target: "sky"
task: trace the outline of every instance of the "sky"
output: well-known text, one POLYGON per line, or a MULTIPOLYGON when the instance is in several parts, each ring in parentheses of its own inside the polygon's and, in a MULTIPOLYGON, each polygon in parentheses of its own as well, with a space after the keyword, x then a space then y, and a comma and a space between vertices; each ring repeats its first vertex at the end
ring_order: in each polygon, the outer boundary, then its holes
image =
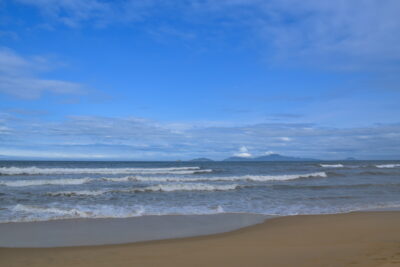
POLYGON ((167 1, 153 0, 0 0, 0 158, 50 159, 131 160, 183 160, 200 157, 208 157, 217 160, 232 156, 251 157, 275 153, 292 156, 332 160, 354 157, 358 159, 400 159, 400 9, 400 0, 178 0, 167 1))

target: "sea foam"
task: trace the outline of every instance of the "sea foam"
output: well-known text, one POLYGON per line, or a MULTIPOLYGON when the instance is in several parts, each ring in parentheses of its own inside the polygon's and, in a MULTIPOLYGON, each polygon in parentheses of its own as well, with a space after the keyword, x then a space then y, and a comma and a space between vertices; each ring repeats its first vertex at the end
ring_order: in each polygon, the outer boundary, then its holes
MULTIPOLYGON (((68 207, 48 206, 25 205, 21 204, 18 204, 9 208, 11 211, 25 214, 19 221, 44 221, 58 219, 85 218, 122 218, 131 217, 142 216, 144 212, 144 207, 137 205, 130 207, 120 207, 112 205, 103 205, 77 206, 73 208, 68 207)), ((9 220, 9 222, 13 222, 15 220, 9 220)))
POLYGON ((140 188, 135 188, 124 190, 120 190, 116 192, 155 192, 159 191, 163 192, 184 191, 221 191, 234 190, 240 187, 240 186, 236 184, 220 185, 216 185, 197 183, 189 183, 185 184, 162 184, 156 185, 140 188))
POLYGON ((92 178, 79 178, 77 179, 58 179, 38 180, 25 180, 5 181, 0 181, 0 185, 3 185, 13 187, 37 186, 44 185, 77 185, 87 183, 93 180, 92 178))
POLYGON ((179 174, 188 174, 203 173, 212 172, 212 169, 200 169, 200 167, 179 167, 157 168, 50 168, 28 167, 0 167, 0 175, 46 175, 69 174, 179 174))
POLYGON ((45 195, 54 196, 64 196, 68 197, 81 196, 95 196, 104 194, 109 193, 133 193, 156 192, 164 192, 187 191, 225 191, 234 190, 240 188, 240 186, 236 184, 219 185, 215 185, 198 183, 189 183, 185 184, 161 184, 144 187, 136 187, 127 189, 123 189, 117 190, 118 189, 110 190, 85 190, 71 191, 49 192, 45 195))
POLYGON ((220 176, 187 178, 185 177, 153 177, 135 176, 131 176, 119 178, 102 178, 105 179, 111 179, 115 181, 119 179, 126 181, 154 182, 176 182, 207 181, 255 181, 259 182, 274 181, 282 181, 299 179, 308 178, 325 178, 328 176, 326 172, 314 172, 316 173, 298 174, 274 175, 254 175, 232 176, 220 176))
POLYGON ((98 190, 94 191, 86 190, 79 190, 77 191, 68 191, 52 192, 46 193, 46 195, 51 196, 64 196, 68 197, 73 196, 94 196, 101 195, 110 191, 105 190, 98 190))
POLYGON ((321 167, 328 168, 342 168, 345 166, 342 164, 320 164, 321 167))
POLYGON ((57 179, 33 180, 0 181, 0 185, 15 187, 33 186, 50 185, 77 185, 92 182, 106 181, 111 182, 133 182, 137 181, 142 182, 198 182, 205 181, 203 182, 212 181, 253 181, 257 182, 278 181, 283 181, 308 178, 324 178, 328 177, 327 172, 314 172, 316 173, 298 174, 274 175, 255 175, 233 176, 229 176, 193 177, 157 177, 137 176, 115 177, 89 178, 91 177, 71 179, 57 179))
POLYGON ((138 205, 121 206, 100 204, 94 205, 76 205, 73 207, 67 206, 63 206, 59 204, 55 205, 45 205, 41 206, 37 205, 31 205, 17 204, 17 205, 7 207, 11 212, 20 214, 19 219, 6 219, 1 221, 2 223, 7 222, 22 222, 43 221, 63 219, 86 218, 120 218, 137 217, 147 215, 159 215, 184 214, 188 215, 203 214, 212 214, 223 213, 224 209, 220 205, 214 206, 208 206, 196 207, 183 205, 177 209, 171 207, 161 210, 146 206, 138 205))
POLYGON ((376 165, 377 168, 395 168, 400 167, 400 164, 384 164, 380 165, 376 165))

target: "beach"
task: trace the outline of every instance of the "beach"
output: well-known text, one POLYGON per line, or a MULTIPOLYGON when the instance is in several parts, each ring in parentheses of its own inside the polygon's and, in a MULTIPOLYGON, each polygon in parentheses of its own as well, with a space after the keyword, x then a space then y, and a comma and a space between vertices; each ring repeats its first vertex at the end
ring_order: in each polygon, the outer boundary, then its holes
MULTIPOLYGON (((115 245, 66 247, 48 248, 0 248, 0 266, 97 266, 247 266, 400 266, 400 213, 395 211, 378 211, 376 212, 361 212, 327 215, 307 215, 287 216, 269 219, 262 223, 229 232, 203 236, 152 241, 115 245)), ((109 229, 116 232, 120 229, 109 229)))
POLYGON ((221 0, 167 1, 145 0, 0 0, 0 267, 295 267, 400 266, 400 44, 400 0, 328 1, 308 0, 221 0))
POLYGON ((333 266, 400 266, 400 204, 399 161, 268 162, 124 162, 10 161, 0 165, 0 267, 25 266, 87 266, 91 267, 112 266, 333 266))

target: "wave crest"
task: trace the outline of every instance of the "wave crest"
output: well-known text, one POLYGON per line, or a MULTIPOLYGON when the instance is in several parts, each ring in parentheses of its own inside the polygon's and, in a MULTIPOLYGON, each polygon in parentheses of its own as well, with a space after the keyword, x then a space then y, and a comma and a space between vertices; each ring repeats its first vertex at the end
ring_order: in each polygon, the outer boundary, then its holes
POLYGON ((185 191, 225 191, 238 189, 240 186, 236 184, 222 185, 215 185, 196 183, 197 184, 192 183, 188 184, 162 184, 151 186, 140 188, 136 188, 125 190, 121 190, 116 192, 164 192, 185 191))
POLYGON ((119 178, 102 178, 111 181, 118 181, 117 179, 121 179, 119 181, 129 181, 152 182, 182 182, 205 181, 255 181, 259 182, 272 181, 282 181, 299 179, 308 178, 324 178, 328 177, 327 172, 314 172, 316 173, 300 174, 272 175, 255 175, 233 176, 226 176, 200 177, 196 178, 174 177, 151 177, 135 176, 131 176, 119 178))
POLYGON ((43 221, 59 219, 86 218, 121 218, 141 216, 144 214, 144 207, 136 205, 132 207, 126 207, 122 208, 117 206, 109 205, 81 206, 77 206, 73 208, 61 207, 28 205, 18 204, 8 209, 17 212, 26 214, 21 218, 17 220, 10 220, 7 222, 36 221, 43 221))
POLYGON ((104 190, 88 191, 90 190, 72 191, 49 192, 45 195, 52 196, 63 196, 67 197, 84 196, 95 196, 104 194, 109 193, 133 193, 156 192, 164 192, 187 191, 224 191, 235 190, 241 187, 237 184, 221 185, 215 185, 196 183, 191 183, 189 184, 162 184, 144 187, 140 187, 128 189, 114 190, 104 190))
POLYGON ((44 185, 77 185, 87 183, 93 180, 94 179, 88 178, 81 178, 79 179, 59 179, 39 180, 27 180, 7 181, 2 181, 1 180, 0 185, 3 185, 13 187, 37 186, 44 185))
POLYGON ((345 166, 342 164, 320 164, 319 163, 320 167, 327 168, 342 168, 345 166))
POLYGON ((64 196, 68 197, 75 196, 94 196, 101 195, 109 191, 105 190, 101 190, 93 191, 86 190, 82 190, 80 191, 68 191, 52 192, 46 193, 46 195, 51 196, 64 196))
POLYGON ((376 165, 377 168, 395 168, 400 167, 400 164, 384 164, 380 165, 376 165))
POLYGON ((179 174, 187 174, 204 173, 211 172, 214 170, 208 169, 200 169, 200 167, 178 167, 156 168, 51 168, 29 167, 0 167, 0 175, 46 175, 69 174, 179 174))

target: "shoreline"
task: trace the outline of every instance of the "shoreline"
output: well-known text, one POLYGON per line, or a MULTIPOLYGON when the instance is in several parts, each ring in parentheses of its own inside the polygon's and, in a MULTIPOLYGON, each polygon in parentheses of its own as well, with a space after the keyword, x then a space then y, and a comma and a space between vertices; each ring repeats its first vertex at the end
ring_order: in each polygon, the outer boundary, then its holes
POLYGON ((218 214, 194 215, 151 215, 123 218, 94 218, 62 219, 45 221, 23 222, 12 222, 0 223, 0 248, 40 248, 63 247, 90 246, 124 244, 148 241, 192 237, 216 234, 233 231, 242 228, 262 223, 267 219, 275 217, 267 215, 247 213, 220 213, 218 214))
POLYGON ((131 244, 150 241, 159 241, 175 239, 200 237, 227 233, 254 226, 275 218, 285 218, 303 216, 326 216, 365 213, 400 212, 399 206, 389 208, 381 208, 360 210, 337 213, 282 215, 271 215, 255 213, 241 213, 241 212, 205 214, 148 215, 122 218, 70 218, 41 221, 11 222, 0 222, 0 248, 49 248, 118 245, 131 244))
POLYGON ((0 248, 0 262, 7 266, 96 266, 199 266, 355 266, 400 266, 400 211, 378 211, 376 212, 358 212, 328 215, 298 215, 273 218, 259 224, 224 233, 193 237, 114 245, 53 248, 0 248))

